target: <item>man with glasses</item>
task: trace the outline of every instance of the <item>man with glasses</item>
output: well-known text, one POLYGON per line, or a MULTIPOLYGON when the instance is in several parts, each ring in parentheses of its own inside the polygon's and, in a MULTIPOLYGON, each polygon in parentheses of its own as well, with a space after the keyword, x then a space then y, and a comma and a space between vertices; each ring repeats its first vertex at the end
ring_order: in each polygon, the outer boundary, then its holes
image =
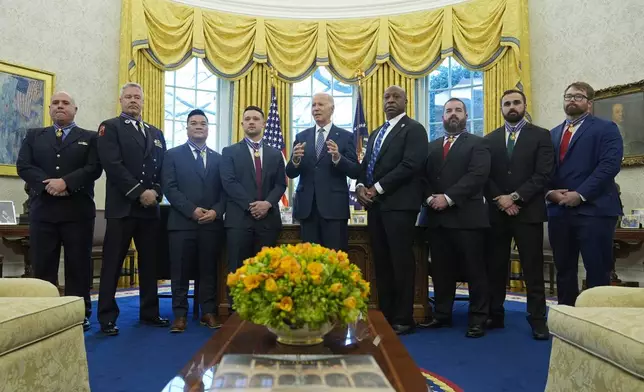
POLYGON ((585 266, 587 288, 609 284, 613 260, 613 236, 617 217, 622 214, 615 178, 619 172, 623 154, 623 141, 616 124, 591 115, 595 92, 589 84, 577 81, 565 89, 563 106, 567 120, 550 131, 555 149, 555 170, 546 197, 548 201, 548 221, 549 237, 557 270, 558 303, 573 306, 578 295, 578 261, 580 252, 585 266))

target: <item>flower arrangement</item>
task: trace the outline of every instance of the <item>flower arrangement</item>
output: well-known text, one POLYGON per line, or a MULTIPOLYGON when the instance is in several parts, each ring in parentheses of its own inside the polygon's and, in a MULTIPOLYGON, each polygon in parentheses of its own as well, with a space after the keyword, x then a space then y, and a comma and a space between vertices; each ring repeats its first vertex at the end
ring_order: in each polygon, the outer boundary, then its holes
POLYGON ((269 248, 265 247, 254 257, 244 261, 242 266, 228 275, 227 281, 233 301, 233 308, 241 318, 257 324, 280 330, 298 329, 303 328, 316 329, 330 323, 338 323, 344 325, 356 321, 361 313, 366 313, 370 288, 370 284, 363 279, 360 269, 349 261, 348 256, 345 252, 331 250, 316 244, 305 243, 269 248))

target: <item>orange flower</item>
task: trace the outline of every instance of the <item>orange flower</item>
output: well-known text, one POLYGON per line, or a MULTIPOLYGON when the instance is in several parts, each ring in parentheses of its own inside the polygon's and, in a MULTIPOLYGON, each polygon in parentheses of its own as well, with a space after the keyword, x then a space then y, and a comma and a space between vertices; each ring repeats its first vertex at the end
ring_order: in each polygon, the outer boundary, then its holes
POLYGON ((239 276, 235 273, 229 273, 227 277, 227 286, 231 287, 235 286, 238 282, 239 280, 239 276))
POLYGON ((270 278, 268 278, 265 282, 265 287, 266 291, 270 292, 274 292, 278 290, 278 287, 274 279, 270 278))
POLYGON ((293 306, 293 301, 290 297, 286 296, 281 299, 279 305, 278 303, 278 308, 284 311, 289 312, 292 310, 293 306))
POLYGON ((261 281, 261 277, 257 275, 249 275, 245 277, 244 278, 243 282, 247 292, 249 292, 256 288, 260 285, 261 281))
POLYGON ((356 299, 352 296, 351 296, 347 298, 343 302, 345 306, 350 309, 354 309, 357 305, 357 303, 356 299))
POLYGON ((313 262, 307 265, 307 269, 310 273, 312 275, 316 275, 320 276, 323 271, 323 266, 321 263, 315 262, 313 262))
POLYGON ((342 288, 342 284, 340 283, 334 283, 330 286, 329 291, 333 293, 338 293, 342 288))
POLYGON ((319 285, 321 283, 321 279, 320 275, 311 275, 310 277, 312 282, 317 285, 319 285))
POLYGON ((347 253, 346 253, 342 251, 338 251, 337 254, 338 261, 342 262, 343 261, 348 261, 348 257, 347 253))
POLYGON ((353 272, 351 275, 351 279, 355 282, 357 283, 358 282, 362 279, 360 272, 353 272))

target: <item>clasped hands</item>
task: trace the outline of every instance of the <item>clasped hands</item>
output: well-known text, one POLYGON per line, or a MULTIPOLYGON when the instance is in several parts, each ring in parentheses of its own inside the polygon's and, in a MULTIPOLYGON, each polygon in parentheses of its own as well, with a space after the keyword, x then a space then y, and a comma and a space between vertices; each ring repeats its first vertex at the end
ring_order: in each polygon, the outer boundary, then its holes
POLYGON ((359 203, 365 207, 369 207, 373 203, 373 199, 378 193, 375 187, 373 186, 369 188, 365 186, 359 186, 357 189, 357 196, 359 203))
POLYGON ((149 207, 153 206, 157 204, 157 200, 158 194, 155 190, 151 189, 147 189, 140 195, 139 200, 143 207, 149 207))
POLYGON ((48 194, 59 197, 64 196, 68 196, 69 194, 66 183, 62 178, 52 178, 41 181, 46 185, 45 189, 48 194))
MULTIPOLYGON (((327 151, 331 156, 333 162, 338 162, 341 157, 337 144, 332 140, 326 140, 327 151)), ((292 158, 294 163, 298 165, 304 155, 304 153, 306 142, 302 142, 304 143, 299 143, 294 146, 293 151, 292 158)))
POLYGON ((259 220, 265 218, 268 212, 271 207, 271 203, 266 201, 257 201, 250 203, 249 208, 251 215, 254 219, 259 220))
POLYGON ((570 191, 567 189, 556 189, 558 190, 553 190, 547 195, 548 200, 559 205, 569 207, 575 207, 582 203, 581 195, 575 191, 570 191))
POLYGON ((514 216, 518 215, 520 208, 512 199, 510 195, 500 195, 493 199, 496 203, 499 210, 503 211, 510 216, 514 216))
POLYGON ((198 207, 194 210, 192 218, 195 220, 200 224, 203 224, 212 222, 216 219, 217 215, 217 214, 215 210, 210 210, 200 207, 198 207))

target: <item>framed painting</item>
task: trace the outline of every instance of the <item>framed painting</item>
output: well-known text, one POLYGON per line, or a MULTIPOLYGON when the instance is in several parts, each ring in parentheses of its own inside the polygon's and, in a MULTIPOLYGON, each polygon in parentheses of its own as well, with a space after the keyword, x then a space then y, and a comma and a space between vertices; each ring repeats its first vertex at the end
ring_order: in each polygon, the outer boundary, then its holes
POLYGON ((624 155, 623 166, 638 165, 644 165, 644 79, 642 81, 625 85, 615 86, 597 91, 593 107, 594 115, 616 123, 622 136, 624 143, 624 155))
POLYGON ((27 129, 46 126, 51 124, 48 108, 49 102, 53 93, 55 78, 53 73, 25 67, 0 61, 0 175, 9 176, 17 176, 16 167, 16 162, 21 143, 26 133, 27 129))

